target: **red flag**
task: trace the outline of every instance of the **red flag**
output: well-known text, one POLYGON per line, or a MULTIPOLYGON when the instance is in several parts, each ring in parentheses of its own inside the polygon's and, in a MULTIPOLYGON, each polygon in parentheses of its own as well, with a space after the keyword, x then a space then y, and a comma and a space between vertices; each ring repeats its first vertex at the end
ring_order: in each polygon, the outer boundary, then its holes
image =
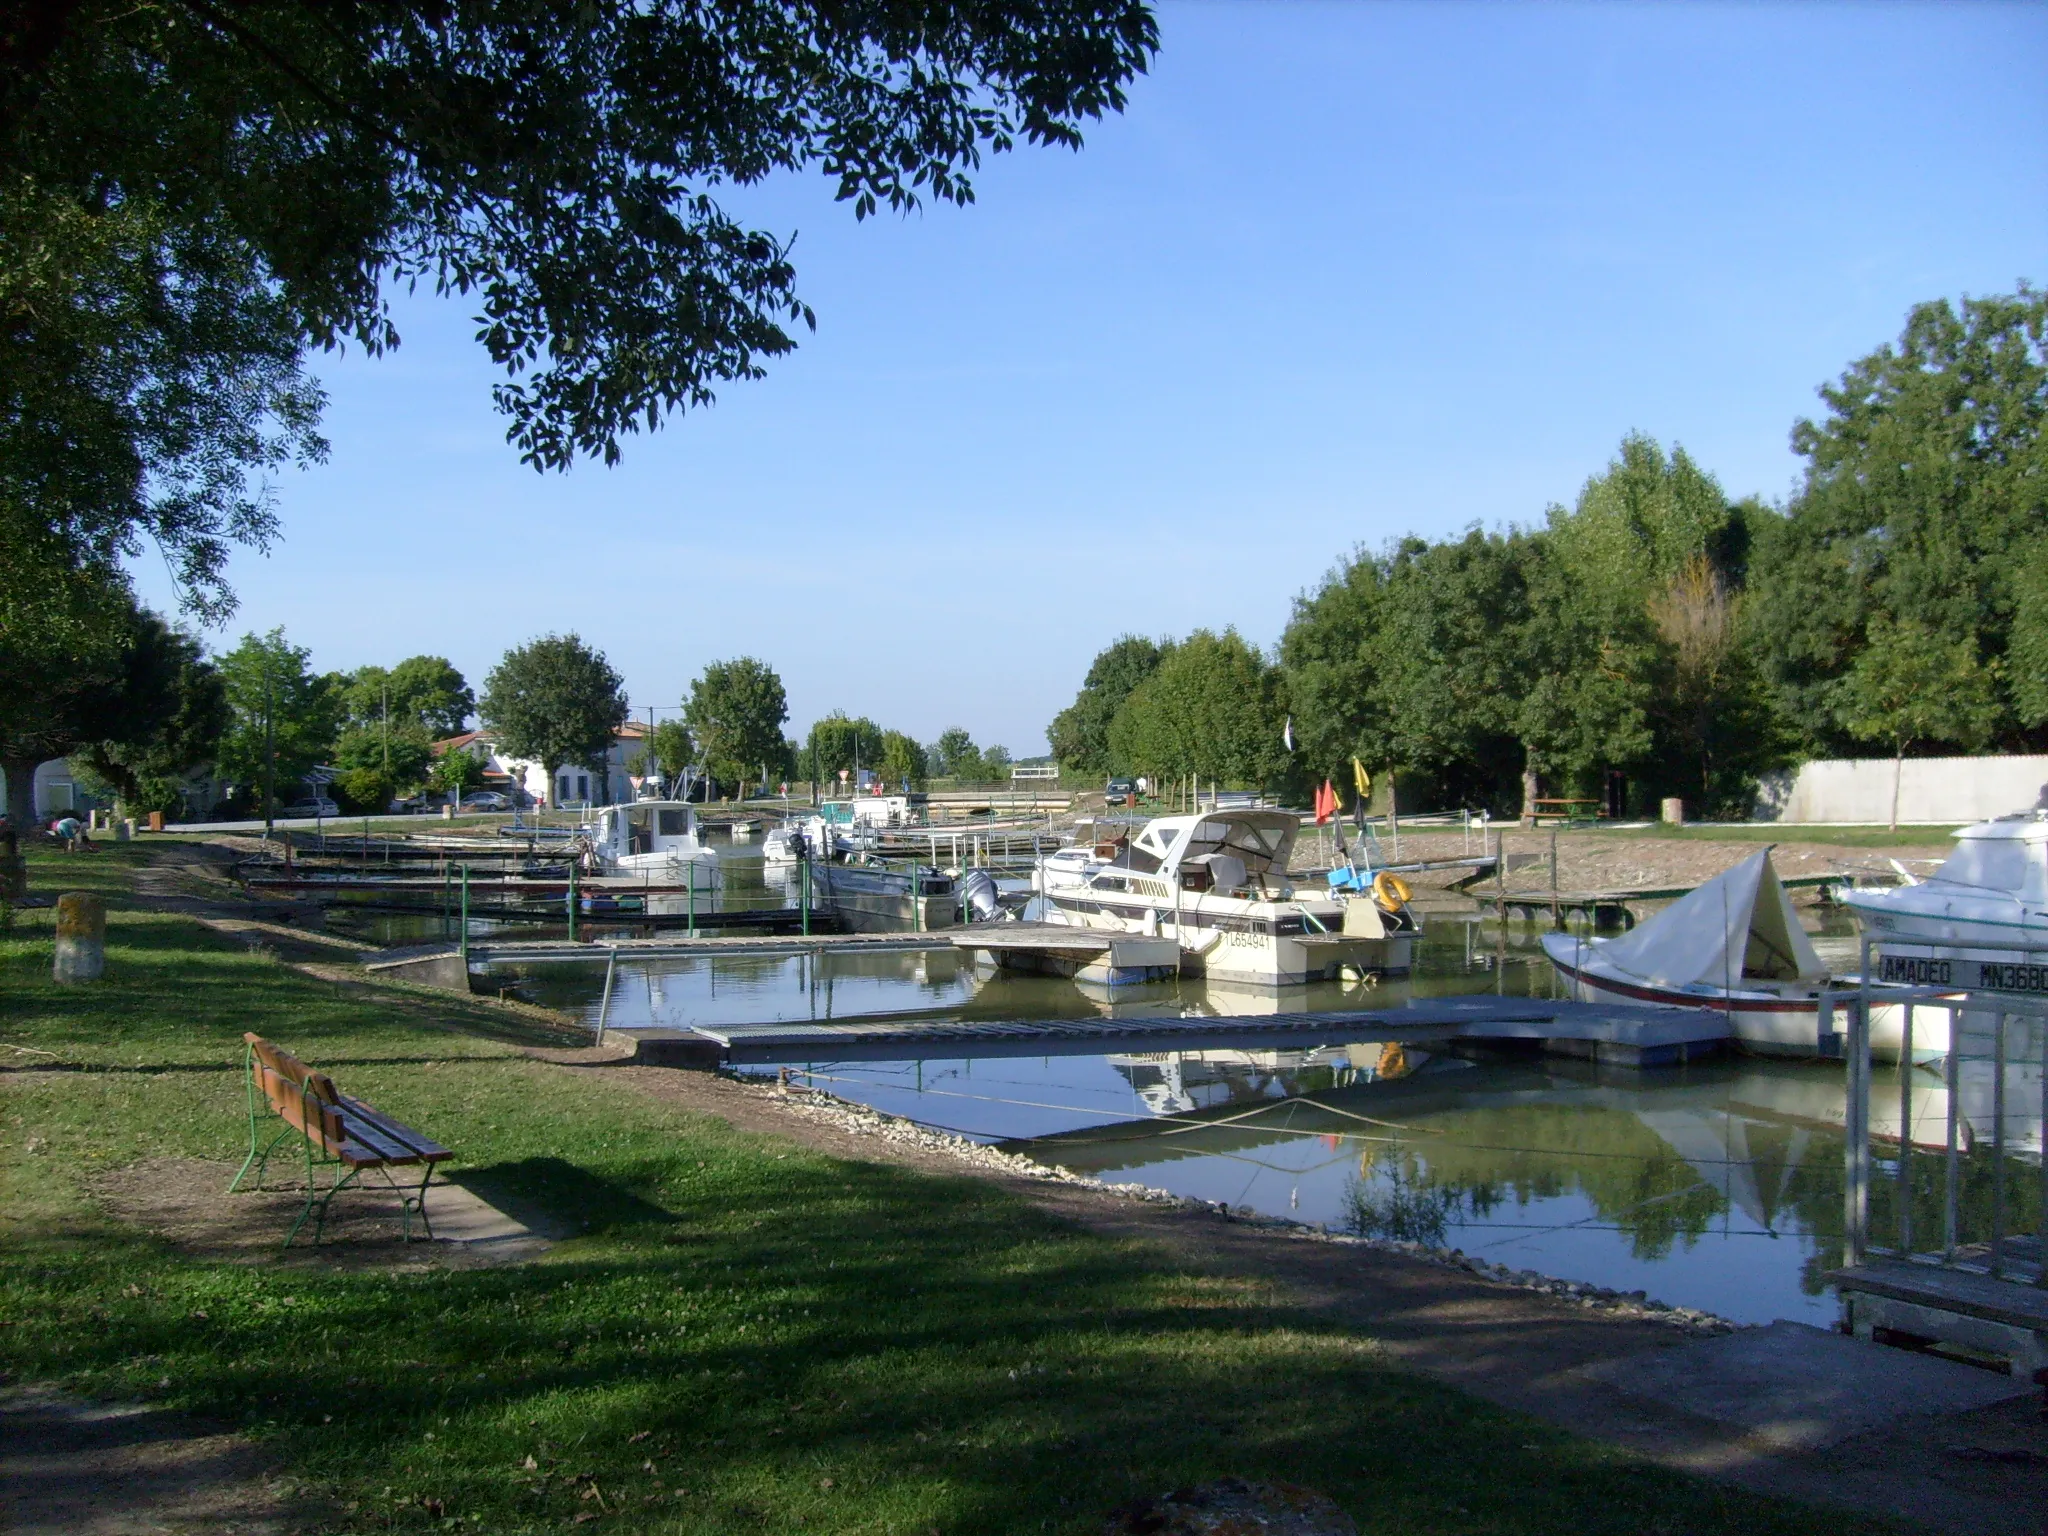
POLYGON ((1328 778, 1316 792, 1314 806, 1316 825, 1326 824, 1337 815, 1337 797, 1328 778))

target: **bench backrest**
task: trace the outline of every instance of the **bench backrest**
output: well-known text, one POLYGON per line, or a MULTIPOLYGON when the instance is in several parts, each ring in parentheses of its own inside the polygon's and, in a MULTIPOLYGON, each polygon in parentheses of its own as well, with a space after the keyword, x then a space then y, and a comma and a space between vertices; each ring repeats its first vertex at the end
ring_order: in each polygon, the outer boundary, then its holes
POLYGON ((331 1154, 347 1139, 337 1090, 328 1075, 315 1071, 287 1051, 253 1033, 244 1034, 250 1053, 249 1069, 257 1085, 280 1116, 331 1154))

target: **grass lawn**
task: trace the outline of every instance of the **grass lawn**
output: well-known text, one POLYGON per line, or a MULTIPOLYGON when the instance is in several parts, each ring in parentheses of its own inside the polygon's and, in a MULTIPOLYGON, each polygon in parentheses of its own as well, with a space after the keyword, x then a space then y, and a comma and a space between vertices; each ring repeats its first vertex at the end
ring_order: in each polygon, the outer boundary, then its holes
POLYGON ((1178 1274, 1140 1251, 1067 1228, 989 1185, 830 1159, 681 1112, 520 1055, 518 1028, 486 1006, 342 989, 307 977, 186 921, 126 904, 126 873, 148 850, 116 845, 97 857, 31 856, 36 889, 100 887, 112 900, 107 981, 79 988, 50 983, 50 913, 25 913, 0 946, 0 1366, 91 1394, 157 1401, 246 1427, 346 1511, 337 1529, 540 1531, 572 1527, 664 1532, 1089 1533, 1124 1499, 1226 1474, 1291 1479, 1328 1492, 1369 1532, 1745 1533, 1874 1530, 1867 1522, 1766 1501, 1653 1468, 1385 1366, 1369 1340, 1284 1311, 1260 1287, 1178 1274), (238 1162, 246 1145, 240 1037, 252 1026, 334 1072, 344 1087, 448 1143, 481 1187, 540 1203, 580 1233, 523 1268, 395 1274, 198 1261, 99 1213, 86 1187, 99 1172, 161 1155, 238 1162))

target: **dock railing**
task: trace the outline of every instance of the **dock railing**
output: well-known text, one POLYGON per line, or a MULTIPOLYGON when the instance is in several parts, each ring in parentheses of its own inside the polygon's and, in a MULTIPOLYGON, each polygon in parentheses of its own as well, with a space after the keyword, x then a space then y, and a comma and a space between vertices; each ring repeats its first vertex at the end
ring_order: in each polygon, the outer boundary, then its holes
MULTIPOLYGON (((1862 940, 1858 984, 1822 995, 1818 1025, 1824 1055, 1835 1039, 1833 1012, 1843 1006, 1849 1025, 1840 1042, 1846 1070, 1844 1218, 1844 1266, 1853 1269, 1877 1256, 2025 1283, 2024 1270, 2033 1270, 2033 1285, 2047 1290, 2048 1160, 2048 1069, 2042 1072, 2037 1104, 2015 1103, 2011 1082, 2016 1070, 2041 1060, 2048 1045, 2048 996, 1973 986, 1947 986, 1941 978, 1979 962, 1935 959, 1917 973, 1931 978, 1926 984, 1873 984, 1873 957, 1888 941, 1866 934, 1862 940), (1872 1226, 1873 1156, 1872 1009, 1900 1006, 1898 1157, 1892 1176, 1894 1213, 1883 1243, 1872 1226), (1940 1064, 1944 1103, 1942 1135, 1934 1144, 1916 1132, 1913 1093, 1920 1068, 1914 1062, 1915 1019, 1946 1013, 1949 1037, 1940 1064), (2026 1138, 2011 1135, 2013 1125, 2033 1121, 2032 1153, 2040 1186, 2029 1260, 2012 1251, 2010 1163, 2027 1159, 2026 1138), (1939 1156, 1939 1213, 1929 1231, 1915 1225, 1914 1173, 1939 1156), (1986 1149, 1990 1154, 1988 1205, 1981 1234, 1970 1230, 1968 1206, 1982 1211, 1982 1201, 1966 1200, 1964 1163, 1986 1149), (1965 1099, 1988 1086, 1988 1115, 1965 1114, 1965 1099), (1971 1063, 1989 1063, 1989 1084, 1965 1081, 1984 1076, 1971 1063), (1988 1118, 1988 1149, 1978 1126, 1988 1118)), ((2048 956, 2048 946, 1971 940, 1958 946, 1972 952, 2048 956)), ((1926 941, 1891 939, 1891 948, 1932 949, 1926 941)))

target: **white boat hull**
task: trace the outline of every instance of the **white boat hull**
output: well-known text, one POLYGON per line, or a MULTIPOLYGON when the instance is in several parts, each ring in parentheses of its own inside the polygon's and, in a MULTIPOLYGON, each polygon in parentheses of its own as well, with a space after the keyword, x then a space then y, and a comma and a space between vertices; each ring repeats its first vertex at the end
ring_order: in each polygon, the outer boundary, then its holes
POLYGON ((1078 901, 1073 893, 1052 892, 1048 920, 1098 930, 1175 938, 1180 946, 1182 974, 1267 987, 1293 986, 1363 974, 1404 974, 1413 968, 1413 931, 1373 937, 1332 932, 1276 933, 1271 915, 1160 910, 1152 907, 1112 907, 1097 896, 1078 901))

